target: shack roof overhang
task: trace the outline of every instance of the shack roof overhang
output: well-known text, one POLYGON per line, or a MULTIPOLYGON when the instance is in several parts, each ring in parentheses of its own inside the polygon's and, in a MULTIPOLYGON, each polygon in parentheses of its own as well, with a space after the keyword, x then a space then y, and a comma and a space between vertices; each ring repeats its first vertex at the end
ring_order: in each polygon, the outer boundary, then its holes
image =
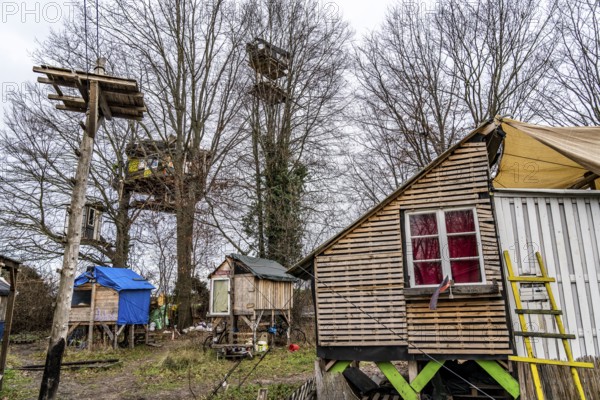
MULTIPOLYGON (((288 274, 286 268, 277 262, 272 260, 267 259, 236 254, 231 254, 226 257, 235 261, 240 267, 260 279, 276 281, 293 282, 297 280, 295 277, 288 274)), ((221 264, 207 277, 211 278, 215 273, 223 264, 221 264)))
POLYGON ((579 189, 588 185, 592 188, 595 183, 597 189, 600 182, 600 163, 596 155, 600 152, 600 127, 552 127, 529 124, 505 118, 496 117, 479 126, 429 164, 373 208, 368 211, 350 225, 317 248, 306 257, 287 271, 290 274, 303 279, 309 279, 313 276, 314 258, 347 233, 358 226, 387 205, 405 191, 416 181, 446 160, 457 148, 470 141, 486 141, 489 165, 499 164, 497 176, 490 182, 491 191, 497 188, 524 188, 506 184, 507 180, 503 178, 512 167, 512 157, 519 157, 535 163, 539 168, 540 180, 529 189, 533 190, 556 189, 579 189), (526 147, 525 154, 514 154, 519 146, 526 147), (510 151, 503 150, 502 155, 498 151, 503 142, 510 151))

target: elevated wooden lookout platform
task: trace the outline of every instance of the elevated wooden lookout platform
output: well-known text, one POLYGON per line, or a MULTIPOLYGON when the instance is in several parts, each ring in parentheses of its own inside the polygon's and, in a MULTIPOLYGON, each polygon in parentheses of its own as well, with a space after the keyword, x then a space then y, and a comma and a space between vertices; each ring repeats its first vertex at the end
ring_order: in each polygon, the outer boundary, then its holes
POLYGON ((60 110, 86 113, 88 108, 90 83, 94 81, 99 83, 99 106, 100 116, 108 120, 115 118, 121 118, 140 121, 143 117, 143 113, 147 111, 142 94, 135 80, 88 72, 43 65, 33 67, 34 72, 47 75, 44 77, 38 77, 38 82, 51 85, 55 90, 57 94, 49 94, 48 99, 57 100, 62 103, 55 107, 60 110))

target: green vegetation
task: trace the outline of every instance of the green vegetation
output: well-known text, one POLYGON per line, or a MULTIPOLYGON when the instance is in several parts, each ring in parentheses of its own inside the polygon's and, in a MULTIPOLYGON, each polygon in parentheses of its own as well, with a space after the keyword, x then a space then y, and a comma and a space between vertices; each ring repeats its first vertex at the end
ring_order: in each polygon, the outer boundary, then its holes
MULTIPOLYGON (((90 369, 64 370, 61 376, 60 398, 64 400, 93 397, 100 390, 122 396, 138 396, 155 399, 190 398, 190 388, 199 400, 207 397, 235 365, 235 361, 217 359, 215 351, 202 351, 202 338, 187 337, 174 341, 162 341, 162 347, 137 346, 133 349, 99 348, 91 352, 68 347, 62 361, 67 362, 93 360, 120 359, 120 364, 106 369, 90 369), (100 382, 112 382, 108 387, 100 382)), ((307 346, 292 354, 284 348, 272 349, 259 364, 260 354, 251 359, 244 359, 227 380, 227 390, 221 389, 214 400, 235 399, 256 399, 259 388, 268 388, 269 398, 285 398, 310 377, 314 367, 315 352, 313 347, 307 346)), ((23 400, 37 397, 42 372, 20 371, 14 367, 32 364, 43 364, 45 360, 45 340, 35 342, 36 349, 31 349, 31 345, 13 345, 10 350, 4 390, 0 392, 0 399, 23 400)))

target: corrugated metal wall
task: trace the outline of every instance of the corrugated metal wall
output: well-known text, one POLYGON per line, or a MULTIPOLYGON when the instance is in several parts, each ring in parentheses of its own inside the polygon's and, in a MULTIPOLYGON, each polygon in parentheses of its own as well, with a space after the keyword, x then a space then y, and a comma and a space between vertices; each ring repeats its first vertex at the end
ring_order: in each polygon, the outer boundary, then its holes
MULTIPOLYGON (((501 250, 509 250, 513 264, 517 266, 521 275, 540 275, 534 253, 539 251, 542 255, 550 276, 556 278, 557 282, 552 284, 554 295, 562 310, 567 332, 577 335, 577 339, 570 341, 575 358, 587 355, 599 356, 600 306, 600 194, 588 191, 525 191, 499 191, 494 193, 494 200, 501 246, 501 250)), ((535 338, 534 349, 538 357, 567 360, 560 340, 535 338)), ((550 308, 545 291, 523 288, 521 292, 525 308, 550 308)), ((531 315, 528 321, 530 330, 557 332, 553 316, 531 315)), ((514 330, 521 330, 514 312, 514 300, 509 289, 509 295, 514 330)), ((526 355, 521 338, 517 337, 516 342, 519 355, 526 355)))

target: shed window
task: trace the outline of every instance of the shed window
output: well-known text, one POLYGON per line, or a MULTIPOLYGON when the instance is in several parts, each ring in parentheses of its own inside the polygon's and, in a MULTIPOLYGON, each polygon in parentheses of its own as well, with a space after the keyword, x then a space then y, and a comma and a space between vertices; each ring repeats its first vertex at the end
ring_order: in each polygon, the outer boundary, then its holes
POLYGON ((447 274, 457 284, 469 284, 480 283, 484 281, 482 253, 480 243, 480 236, 476 214, 473 208, 467 209, 450 209, 429 211, 414 213, 407 213, 406 217, 407 259, 411 286, 438 285, 447 274))
POLYGON ((89 307, 91 304, 91 290, 74 290, 72 300, 71 306, 74 307, 89 307))

